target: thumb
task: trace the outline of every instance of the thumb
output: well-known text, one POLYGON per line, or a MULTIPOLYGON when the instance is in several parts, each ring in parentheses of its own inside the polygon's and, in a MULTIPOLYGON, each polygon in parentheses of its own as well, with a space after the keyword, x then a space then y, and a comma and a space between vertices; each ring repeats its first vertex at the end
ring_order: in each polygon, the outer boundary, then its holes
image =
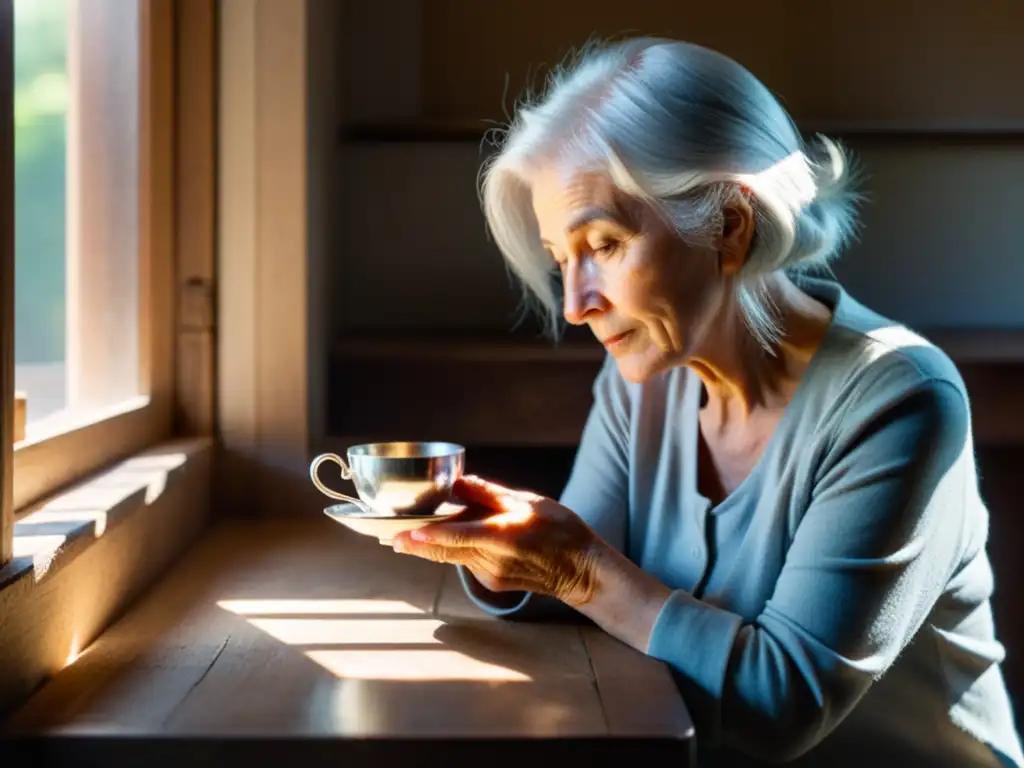
POLYGON ((453 494, 449 503, 455 507, 461 507, 461 509, 450 516, 445 517, 443 522, 450 523, 479 521, 495 515, 497 511, 490 506, 463 499, 453 494))
POLYGON ((459 478, 453 486, 453 493, 460 499, 470 504, 482 505, 499 512, 504 509, 503 502, 515 495, 514 491, 496 483, 486 480, 474 475, 466 475, 459 478))

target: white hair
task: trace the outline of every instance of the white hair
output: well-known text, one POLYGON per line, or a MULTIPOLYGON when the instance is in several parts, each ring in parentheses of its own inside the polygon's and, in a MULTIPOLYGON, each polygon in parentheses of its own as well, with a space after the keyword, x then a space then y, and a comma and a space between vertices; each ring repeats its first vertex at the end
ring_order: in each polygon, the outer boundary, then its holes
POLYGON ((553 160, 604 171, 622 192, 656 206, 686 242, 711 246, 722 231, 724 209, 741 189, 749 190, 756 219, 755 233, 747 259, 736 280, 737 302, 754 337, 769 351, 781 336, 773 306, 765 288, 766 277, 782 269, 794 276, 811 268, 824 267, 855 233, 858 197, 847 154, 838 143, 818 134, 815 147, 805 143, 789 115, 770 91, 744 67, 724 55, 698 45, 659 38, 636 38, 622 42, 588 46, 550 74, 546 91, 540 99, 523 98, 498 150, 481 168, 480 196, 489 231, 523 288, 527 306, 541 309, 547 330, 557 338, 561 325, 561 299, 550 255, 541 247, 527 179, 528 167, 553 160))

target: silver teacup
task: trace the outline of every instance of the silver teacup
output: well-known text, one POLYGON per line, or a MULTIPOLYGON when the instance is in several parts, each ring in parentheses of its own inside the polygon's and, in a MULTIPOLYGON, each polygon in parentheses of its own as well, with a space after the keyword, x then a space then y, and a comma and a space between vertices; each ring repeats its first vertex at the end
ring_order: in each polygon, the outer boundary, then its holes
POLYGON ((352 446, 347 451, 347 464, 338 454, 327 453, 317 456, 310 464, 310 476, 315 488, 330 498, 355 504, 364 510, 378 515, 415 516, 431 515, 450 498, 454 483, 463 474, 465 454, 464 446, 446 442, 381 442, 352 446), (325 485, 318 477, 318 471, 326 461, 340 465, 342 479, 353 481, 358 498, 336 492, 325 485))

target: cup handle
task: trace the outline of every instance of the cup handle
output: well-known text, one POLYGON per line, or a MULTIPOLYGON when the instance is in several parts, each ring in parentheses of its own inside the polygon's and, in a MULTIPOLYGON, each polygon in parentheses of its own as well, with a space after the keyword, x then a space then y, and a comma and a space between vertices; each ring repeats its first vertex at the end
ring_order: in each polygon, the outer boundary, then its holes
POLYGON ((330 498, 351 503, 364 507, 365 503, 360 499, 336 492, 328 487, 318 478, 319 467, 326 462, 332 462, 340 465, 342 478, 346 480, 351 480, 352 472, 343 459, 336 454, 327 453, 317 456, 310 465, 310 477, 313 484, 321 493, 330 498))

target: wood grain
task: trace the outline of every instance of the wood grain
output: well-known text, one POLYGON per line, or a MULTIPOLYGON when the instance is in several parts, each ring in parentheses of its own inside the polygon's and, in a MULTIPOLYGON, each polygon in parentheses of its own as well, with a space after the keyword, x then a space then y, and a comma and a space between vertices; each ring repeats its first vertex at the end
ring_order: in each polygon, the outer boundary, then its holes
POLYGON ((689 717, 664 666, 623 646, 610 646, 572 626, 505 622, 452 602, 438 606, 440 592, 452 569, 395 553, 325 520, 305 523, 228 521, 218 526, 131 611, 6 722, 6 735, 152 736, 289 738, 303 736, 391 740, 425 738, 447 744, 482 738, 523 740, 616 738, 674 742, 681 752, 692 735, 689 717), (659 712, 645 727, 624 712, 659 712))
POLYGON ((674 730, 679 739, 693 739, 694 729, 682 699, 672 695, 678 690, 662 662, 646 657, 636 658, 633 650, 595 626, 585 626, 580 629, 587 650, 609 727, 618 733, 647 737, 674 730), (643 696, 637 696, 636 691, 643 691, 643 696))
POLYGON ((308 360, 310 344, 306 306, 308 292, 307 235, 308 176, 307 47, 306 28, 309 1, 282 3, 271 0, 256 0, 256 57, 253 64, 258 92, 255 124, 257 181, 255 232, 258 254, 256 326, 260 349, 254 369, 258 408, 259 456, 266 469, 259 476, 260 500, 279 508, 288 506, 293 494, 293 483, 308 489, 308 360))
POLYGON ((49 503, 16 525, 17 556, 0 573, 0 681, 0 714, 23 703, 40 683, 62 670, 146 589, 198 534, 208 518, 212 448, 208 439, 167 444, 143 454, 49 503))
POLYGON ((160 417, 156 404, 137 401, 124 411, 85 422, 43 439, 27 441, 19 445, 14 454, 14 472, 17 478, 13 495, 14 510, 19 517, 27 514, 31 506, 48 496, 117 461, 156 444, 168 436, 168 423, 160 417))
POLYGON ((218 328, 216 398, 219 438, 222 445, 222 460, 216 491, 222 510, 248 509, 253 496, 246 478, 258 470, 258 390, 255 369, 259 338, 257 331, 259 250, 255 230, 258 145, 253 127, 256 121, 256 85, 253 61, 256 56, 255 4, 244 0, 224 0, 219 7, 218 51, 217 156, 217 287, 218 328))

